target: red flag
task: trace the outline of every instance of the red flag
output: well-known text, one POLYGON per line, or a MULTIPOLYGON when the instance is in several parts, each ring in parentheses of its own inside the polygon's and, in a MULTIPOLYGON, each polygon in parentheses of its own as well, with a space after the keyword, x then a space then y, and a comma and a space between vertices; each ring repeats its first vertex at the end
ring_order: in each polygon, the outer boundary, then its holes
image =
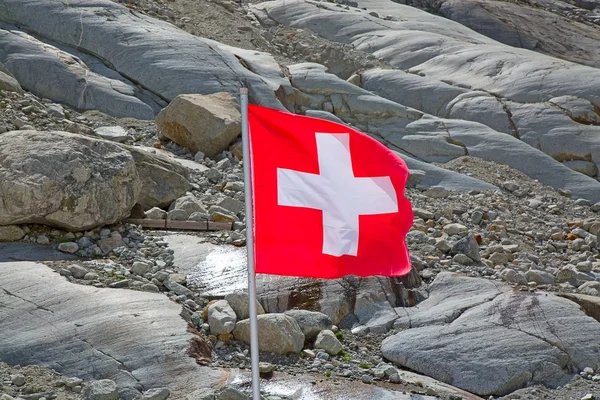
POLYGON ((278 111, 249 104, 249 115, 254 209, 255 253, 255 267, 257 273, 320 278, 336 278, 351 274, 361 276, 400 276, 410 272, 410 260, 404 237, 414 221, 410 203, 404 196, 404 188, 409 172, 403 160, 377 141, 347 126, 332 122, 278 111))

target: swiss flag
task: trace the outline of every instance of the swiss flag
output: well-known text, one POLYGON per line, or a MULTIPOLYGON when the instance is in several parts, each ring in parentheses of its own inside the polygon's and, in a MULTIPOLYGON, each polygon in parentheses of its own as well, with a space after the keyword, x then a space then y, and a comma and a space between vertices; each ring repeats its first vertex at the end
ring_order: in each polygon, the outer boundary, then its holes
POLYGON ((279 111, 249 104, 249 125, 254 208, 254 221, 255 269, 257 273, 320 278, 336 278, 351 274, 361 276, 399 276, 407 274, 411 267, 405 236, 414 221, 410 203, 404 196, 404 188, 409 172, 403 160, 377 141, 345 125, 279 111))

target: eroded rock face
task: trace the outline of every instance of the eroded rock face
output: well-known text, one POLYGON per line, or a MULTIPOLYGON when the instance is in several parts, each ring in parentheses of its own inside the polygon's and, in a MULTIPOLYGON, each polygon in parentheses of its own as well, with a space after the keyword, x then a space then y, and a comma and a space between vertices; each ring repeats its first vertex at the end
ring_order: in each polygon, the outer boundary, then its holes
POLYGON ((64 132, 13 131, 3 134, 0 143, 0 224, 38 223, 74 231, 79 231, 101 225, 113 223, 128 216, 139 195, 141 183, 136 170, 134 160, 130 153, 113 143, 64 132))
POLYGON ((241 116, 237 100, 232 96, 226 93, 218 93, 211 95, 181 95, 177 97, 164 109, 157 116, 156 122, 162 134, 180 145, 194 152, 201 152, 211 158, 228 148, 229 146, 241 132, 241 116))
POLYGON ((588 316, 574 303, 547 293, 514 292, 508 285, 477 278, 471 278, 449 273, 441 273, 430 287, 431 297, 413 309, 397 309, 399 314, 405 313, 406 330, 384 340, 382 350, 383 356, 397 364, 428 375, 482 396, 506 394, 527 385, 540 383, 552 387, 562 385, 572 377, 573 371, 579 371, 588 366, 594 368, 600 367, 600 353, 598 349, 600 342, 600 323, 588 316))
POLYGON ((153 108, 136 97, 139 93, 139 89, 122 81, 105 77, 94 72, 80 59, 51 45, 44 43, 25 33, 14 30, 10 31, 0 29, 0 59, 25 89, 43 97, 66 104, 78 110, 97 110, 118 117, 130 116, 140 119, 153 119, 155 114, 153 108))

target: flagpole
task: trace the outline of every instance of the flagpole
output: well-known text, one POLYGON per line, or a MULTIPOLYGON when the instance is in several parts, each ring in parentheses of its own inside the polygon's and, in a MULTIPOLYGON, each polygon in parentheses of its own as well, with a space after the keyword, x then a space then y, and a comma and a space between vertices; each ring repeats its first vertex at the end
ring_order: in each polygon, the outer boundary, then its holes
POLYGON ((250 154, 250 148, 248 118, 248 88, 240 88, 240 95, 242 126, 243 167, 244 171, 245 197, 246 227, 246 241, 248 273, 249 316, 250 322, 250 339, 251 361, 252 386, 253 400, 260 400, 259 350, 258 347, 258 328, 256 298, 256 288, 254 258, 253 204, 252 199, 252 188, 250 154))

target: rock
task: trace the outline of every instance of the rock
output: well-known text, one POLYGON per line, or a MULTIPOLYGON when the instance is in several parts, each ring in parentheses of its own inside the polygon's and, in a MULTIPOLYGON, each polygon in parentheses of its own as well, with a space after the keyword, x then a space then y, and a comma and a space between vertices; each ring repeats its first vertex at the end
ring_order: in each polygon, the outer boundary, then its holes
POLYGON ((170 392, 168 388, 156 388, 154 389, 150 389, 144 392, 142 399, 145 400, 165 400, 170 396, 170 392))
POLYGON ((218 170, 214 168, 210 168, 210 169, 206 171, 205 175, 211 182, 216 183, 221 179, 222 175, 222 173, 218 170))
POLYGON ((50 104, 46 109, 48 116, 61 120, 65 118, 65 112, 63 107, 59 104, 50 104))
POLYGON ((237 214, 245 210, 245 204, 242 202, 238 200, 229 197, 225 197, 223 200, 218 203, 218 206, 227 210, 235 214, 237 214))
POLYGON ((195 212, 198 212, 206 214, 207 212, 200 200, 195 197, 190 195, 185 196, 181 197, 174 201, 169 208, 169 211, 176 210, 180 210, 184 211, 188 216, 195 212))
POLYGON ((157 207, 154 207, 144 213, 147 219, 166 219, 167 216, 167 212, 162 209, 157 207))
POLYGON ((244 190, 244 182, 229 182, 225 185, 224 190, 230 190, 236 192, 243 192, 244 190))
MULTIPOLYGON (((167 212, 167 219, 170 220, 182 221, 187 220, 189 219, 190 215, 187 211, 179 209, 174 209, 167 212)), ((205 213, 200 213, 203 214, 205 213)))
POLYGON ((178 198, 182 196, 191 189, 191 184, 189 181, 189 173, 187 169, 172 159, 160 154, 153 154, 154 149, 149 149, 145 148, 121 145, 130 152, 134 159, 137 171, 141 181, 142 187, 138 202, 145 211, 154 207, 165 208, 178 198))
POLYGON ((515 270, 508 268, 502 270, 500 274, 501 279, 502 279, 507 282, 515 284, 523 285, 527 284, 527 280, 525 276, 521 273, 517 273, 515 270))
POLYGON ((406 184, 407 189, 408 188, 414 188, 418 185, 422 183, 423 180, 426 175, 426 172, 421 170, 414 169, 410 169, 410 174, 406 184))
POLYGON ((502 183, 502 187, 510 192, 514 192, 518 190, 519 189, 519 185, 516 182, 512 181, 509 181, 502 183))
POLYGON ((600 323, 584 314, 575 303, 547 293, 535 293, 514 291, 508 286, 477 278, 469 278, 455 274, 441 273, 430 286, 430 298, 421 303, 414 309, 407 308, 403 310, 417 326, 386 338, 382 344, 382 353, 384 357, 398 365, 446 382, 481 396, 503 395, 525 386, 540 384, 556 387, 570 380, 572 370, 581 370, 588 365, 597 369, 600 364, 600 355, 585 350, 597 345, 596 332, 600 333, 600 323), (454 316, 443 325, 439 325, 440 314, 454 316))
POLYGON ((190 296, 192 293, 189 289, 184 286, 177 283, 171 281, 167 279, 163 283, 166 288, 178 295, 181 295, 190 296))
MULTIPOLYGON (((125 83, 125 79, 111 79, 92 71, 81 59, 54 46, 39 40, 21 31, 15 30, 0 30, 0 46, 3 50, 0 59, 19 81, 24 88, 42 97, 68 105, 79 110, 97 110, 116 117, 123 117, 128 116, 141 119, 153 119, 155 114, 153 108, 156 104, 150 105, 135 97, 140 91, 133 82, 125 83), (53 76, 56 83, 47 81, 42 77, 53 76)), ((74 50, 83 58, 87 56, 74 50)))
MULTIPOLYGON (((305 338, 296 320, 283 314, 272 313, 274 314, 264 314, 258 316, 259 346, 260 351, 272 352, 277 354, 298 353, 302 350, 305 338)), ((234 336, 237 340, 241 340, 248 344, 250 340, 249 320, 247 319, 238 322, 233 332, 234 336)))
POLYGON ((21 374, 13 374, 15 375, 10 375, 10 379, 12 384, 19 387, 20 387, 26 384, 25 376, 21 374))
POLYGON ((79 246, 77 243, 73 242, 63 242, 58 245, 58 250, 63 252, 72 254, 77 252, 79 250, 79 246))
POLYGON ((15 225, 9 225, 5 226, 0 226, 0 242, 9 242, 21 240, 26 234, 21 228, 15 225))
POLYGON ((577 281, 577 275, 578 273, 576 269, 573 265, 567 265, 557 270, 555 277, 557 283, 561 283, 565 282, 576 283, 577 281))
POLYGON ((236 322, 236 315, 233 309, 229 305, 226 300, 219 300, 208 307, 208 320, 210 327, 211 333, 215 335, 226 334, 231 332, 234 330, 236 322))
POLYGON ((105 126, 94 129, 94 131, 97 135, 102 137, 102 138, 116 142, 123 142, 127 139, 128 135, 127 130, 120 126, 105 126))
POLYGON ((22 93, 23 91, 18 81, 12 76, 0 70, 0 90, 4 90, 9 92, 13 92, 22 93))
POLYGON ((137 201, 141 186, 131 154, 112 143, 78 135, 61 132, 18 131, 3 134, 0 146, 0 196, 0 224, 5 225, 13 223, 40 223, 73 231, 79 231, 113 223, 128 216, 132 207, 137 201))
POLYGON ((333 355, 337 355, 342 349, 343 351, 343 346, 332 331, 328 330, 322 330, 317 336, 315 343, 315 348, 325 350, 328 354, 333 355))
POLYGON ((111 252, 113 250, 118 247, 124 246, 124 243, 121 236, 119 234, 118 236, 114 235, 116 236, 111 236, 101 240, 97 242, 97 244, 101 250, 103 254, 107 254, 111 252))
POLYGON ((93 281, 98 279, 99 277, 99 275, 97 273, 93 272, 90 272, 86 273, 83 279, 89 281, 93 281))
POLYGON ((186 400, 215 400, 215 392, 213 389, 207 388, 201 388, 189 394, 186 398, 186 400))
POLYGON ((545 271, 531 269, 525 273, 525 277, 528 282, 534 282, 540 285, 554 285, 555 279, 553 275, 545 271))
MULTIPOLYGON (((249 318, 249 303, 248 294, 245 292, 234 292, 226 295, 225 298, 229 305, 234 311, 237 317, 237 320, 243 320, 249 318)), ((265 311, 261 304, 256 300, 257 314, 260 315, 265 314, 265 311)))
POLYGON ((68 267, 68 269, 74 278, 79 279, 83 279, 85 276, 89 271, 85 268, 79 265, 75 264, 68 267))
POLYGON ((596 164, 592 162, 588 161, 578 160, 574 160, 572 161, 567 161, 563 162, 563 164, 573 170, 588 176, 593 177, 598 175, 598 168, 596 164))
POLYGON ((151 265, 145 262, 137 261, 135 262, 134 262, 131 269, 131 273, 141 276, 145 275, 150 269, 151 265))
POLYGON ((108 379, 99 380, 91 381, 87 387, 85 388, 84 395, 85 400, 114 400, 119 397, 117 395, 118 391, 117 384, 112 380, 108 379))
MULTIPOLYGON (((363 289, 356 294, 356 298, 354 306, 354 314, 361 325, 365 325, 368 330, 374 333, 386 333, 391 327, 398 316, 391 304, 392 299, 388 298, 388 293, 386 290, 392 289, 378 282, 379 285, 374 285, 374 288, 369 288, 369 284, 363 284, 363 289), (379 286, 380 291, 376 291, 379 286)), ((364 283, 370 282, 368 280, 364 283)))
POLYGON ((473 235, 469 235, 466 237, 461 239, 454 244, 450 250, 451 255, 463 254, 467 256, 472 260, 477 262, 481 260, 479 252, 479 246, 476 239, 473 235))
POLYGON ((447 198, 450 194, 450 192, 446 189, 442 187, 438 186, 434 186, 427 190, 424 194, 429 197, 436 198, 447 198))
POLYGON ((215 400, 250 400, 250 398, 242 392, 230 386, 226 386, 215 393, 215 400))
POLYGON ((212 158, 228 148, 229 146, 241 132, 241 116, 237 100, 228 93, 216 93, 209 95, 179 95, 164 109, 157 115, 156 122, 163 134, 181 146, 196 152, 201 151, 208 157, 212 158))
POLYGON ((321 331, 331 329, 332 325, 331 319, 326 315, 322 313, 305 310, 289 310, 284 312, 284 314, 295 319, 305 336, 305 340, 310 341, 316 338, 321 331))
POLYGON ((458 264, 468 266, 468 265, 472 265, 474 262, 474 260, 467 256, 463 254, 456 254, 452 259, 453 262, 458 264))
POLYGON ((457 223, 452 223, 445 226, 444 225, 443 231, 447 234, 451 236, 457 235, 461 233, 468 232, 468 228, 465 226, 461 224, 457 223))
POLYGON ((210 213, 210 217, 211 221, 218 222, 227 222, 232 223, 238 221, 237 217, 234 216, 227 213, 225 213, 218 211, 213 211, 210 213))

